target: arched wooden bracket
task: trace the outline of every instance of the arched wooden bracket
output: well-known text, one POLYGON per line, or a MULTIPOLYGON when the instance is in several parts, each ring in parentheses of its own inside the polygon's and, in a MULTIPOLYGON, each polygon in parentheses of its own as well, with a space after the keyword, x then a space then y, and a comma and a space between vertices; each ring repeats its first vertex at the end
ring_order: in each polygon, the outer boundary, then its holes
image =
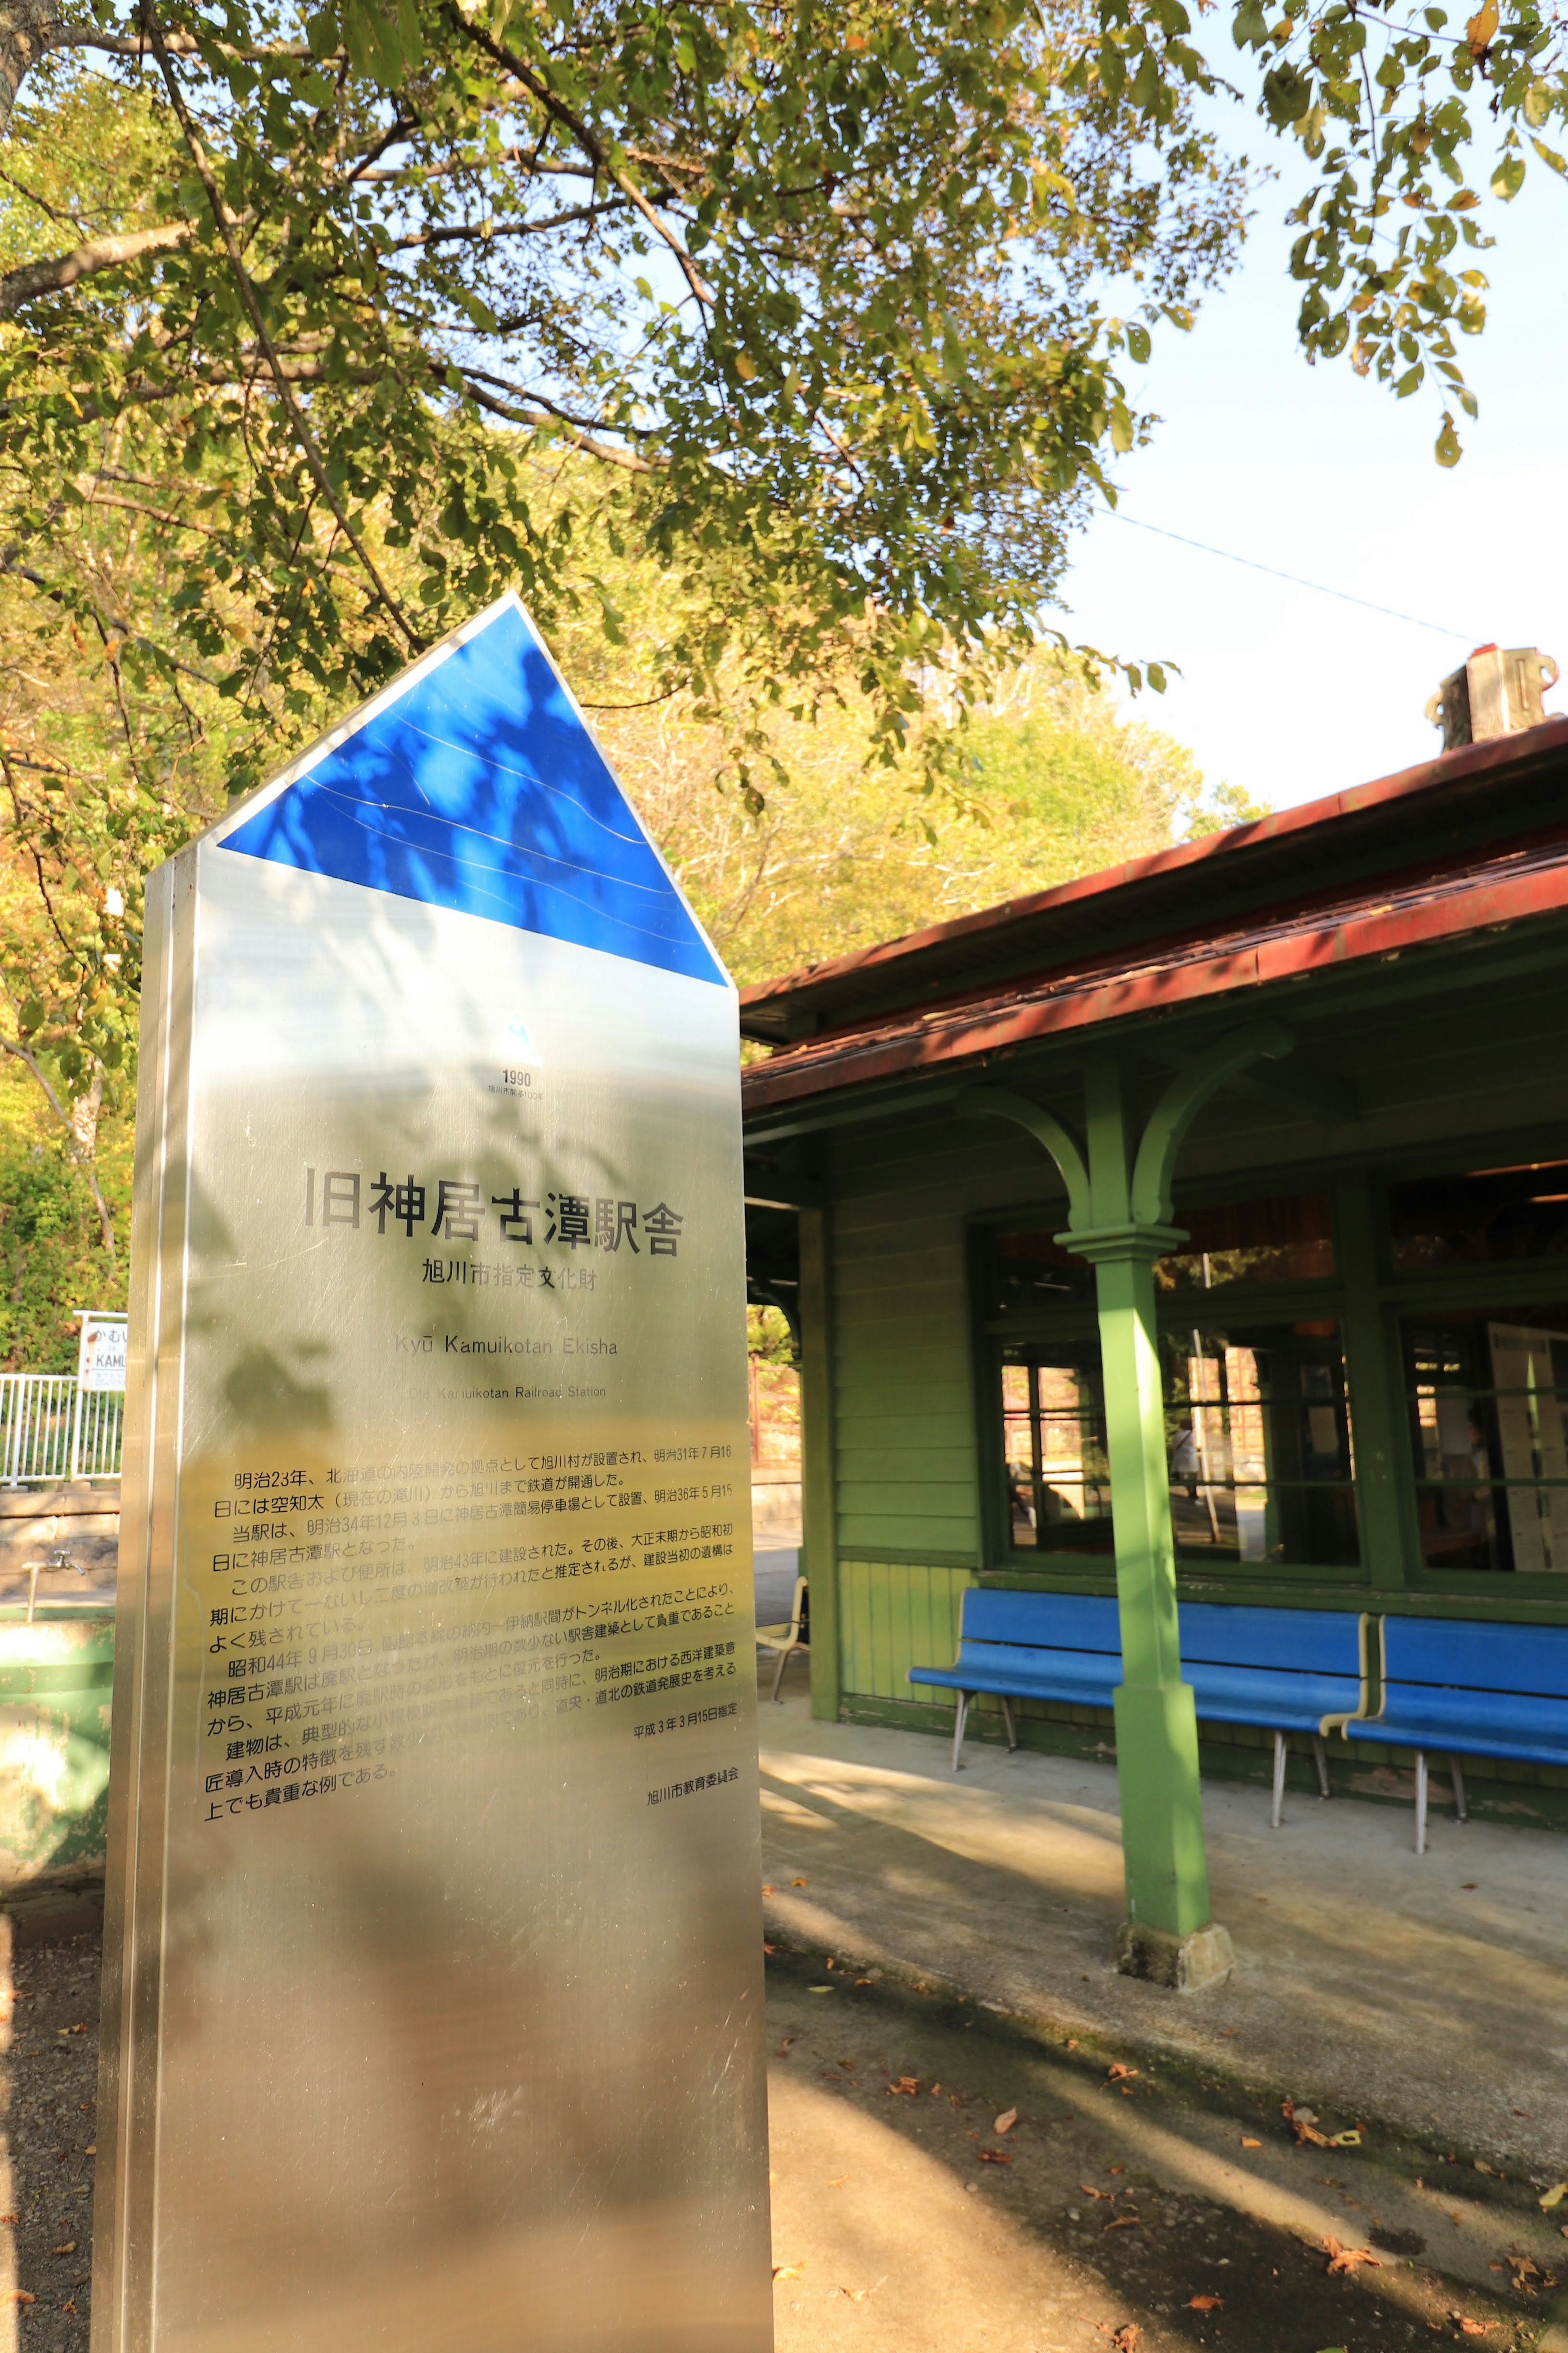
POLYGON ((1293 1050, 1294 1034, 1278 1020, 1261 1020, 1229 1032, 1173 1079, 1149 1118, 1137 1150, 1131 1190, 1131 1210, 1134 1222, 1151 1226, 1168 1225, 1172 1216, 1172 1192, 1176 1155, 1192 1123, 1215 1092, 1256 1060, 1279 1059, 1293 1050))
POLYGON ((1089 1184, 1083 1146, 1062 1121, 1033 1101, 1008 1089, 978 1084, 963 1091, 953 1106, 961 1117, 995 1117, 1006 1119, 1025 1128, 1053 1159, 1062 1177, 1068 1199, 1068 1225, 1087 1227, 1091 1222, 1089 1184))

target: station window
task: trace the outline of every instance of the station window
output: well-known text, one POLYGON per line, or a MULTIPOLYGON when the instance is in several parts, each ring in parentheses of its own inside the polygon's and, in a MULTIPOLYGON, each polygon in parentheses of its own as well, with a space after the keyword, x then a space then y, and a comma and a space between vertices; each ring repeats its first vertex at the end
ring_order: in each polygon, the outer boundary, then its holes
MULTIPOLYGON (((1295 1562, 1342 1567, 1360 1560, 1352 1479, 1352 1435, 1337 1322, 1328 1319, 1215 1323, 1207 1319, 1160 1334, 1166 1452, 1177 1556, 1215 1566, 1295 1562)), ((1007 1345, 1002 1367, 1004 1438, 1012 1544, 1015 1550, 1111 1556, 1112 1526, 1099 1340, 1086 1337, 1065 1345, 1007 1345)))
POLYGON ((1568 1302, 1498 1310, 1454 1309, 1404 1319, 1402 1330, 1405 1381, 1417 1464, 1417 1512, 1423 1565, 1431 1569, 1538 1574, 1568 1572, 1568 1302))
POLYGON ((1173 1530, 1178 1556, 1195 1561, 1353 1565, 1360 1559, 1353 1488, 1352 1435, 1338 1324, 1325 1320, 1211 1324, 1162 1331, 1161 1350, 1173 1530))
POLYGON ((1004 1440, 1013 1548, 1111 1555, 1111 1524, 1099 1342, 1097 1338, 1062 1345, 1005 1349, 1002 1371, 1004 1440))
POLYGON ((1468 1265, 1568 1256, 1568 1161, 1525 1164, 1403 1182, 1391 1187, 1389 1198, 1391 1258, 1395 1275, 1420 1275, 1468 1265))
MULTIPOLYGON (((1235 1284, 1287 1286, 1331 1279, 1336 1270, 1328 1197, 1320 1191, 1181 1209, 1174 1221, 1189 1237, 1179 1249, 1156 1261, 1153 1279, 1163 1300, 1183 1293, 1224 1289, 1235 1284)), ((1048 1226, 1002 1232, 994 1239, 991 1314, 1020 1322, 1040 1316, 1056 1308, 1093 1302, 1093 1271, 1055 1240, 1058 1220, 1048 1226)))

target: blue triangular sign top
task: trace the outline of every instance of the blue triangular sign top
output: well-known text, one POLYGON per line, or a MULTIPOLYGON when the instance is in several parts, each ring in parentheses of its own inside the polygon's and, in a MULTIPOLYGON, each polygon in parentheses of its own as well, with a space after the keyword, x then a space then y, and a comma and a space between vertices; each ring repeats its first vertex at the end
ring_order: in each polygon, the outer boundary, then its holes
POLYGON ((510 597, 434 663, 417 669, 407 689, 373 705, 363 723, 216 844, 232 851, 551 937, 722 986, 726 978, 519 607, 510 597))

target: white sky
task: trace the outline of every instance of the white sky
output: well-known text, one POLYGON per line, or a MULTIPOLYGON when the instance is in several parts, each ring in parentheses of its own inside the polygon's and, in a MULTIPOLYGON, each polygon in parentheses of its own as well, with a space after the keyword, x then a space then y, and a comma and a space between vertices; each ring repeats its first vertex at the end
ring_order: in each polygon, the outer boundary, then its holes
MULTIPOLYGON (((1064 591, 1070 636, 1132 659, 1166 658, 1183 670, 1164 696, 1139 697, 1133 713, 1190 744, 1210 781, 1227 781, 1279 807, 1400 769, 1441 748, 1423 708, 1440 679, 1477 644, 1537 645, 1568 665, 1568 188, 1535 162, 1514 206, 1488 208, 1487 225, 1503 233, 1492 253, 1468 258, 1491 278, 1486 333, 1461 341, 1460 357, 1482 406, 1478 423, 1459 418, 1466 452, 1457 470, 1442 470, 1431 455, 1441 410, 1426 388, 1405 402, 1354 376, 1345 361, 1309 368, 1294 343, 1300 289, 1287 275, 1289 232, 1279 224, 1289 197, 1278 184, 1262 187, 1243 269, 1206 307, 1191 336, 1163 332, 1148 367, 1131 371, 1130 390, 1162 418, 1152 446, 1121 461, 1117 478, 1124 514, 1437 624, 1451 635, 1407 626, 1178 545, 1101 513, 1082 535, 1064 591)), ((1275 143, 1238 109, 1232 139, 1257 155, 1275 143)), ((1546 710, 1568 709, 1568 683, 1547 697, 1546 710)))

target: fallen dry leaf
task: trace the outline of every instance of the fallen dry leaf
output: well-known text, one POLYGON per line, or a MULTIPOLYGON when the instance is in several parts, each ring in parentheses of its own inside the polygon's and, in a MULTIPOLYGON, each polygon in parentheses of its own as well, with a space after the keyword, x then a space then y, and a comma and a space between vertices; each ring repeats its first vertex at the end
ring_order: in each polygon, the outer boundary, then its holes
POLYGON ((1219 2308, 1224 2308, 1225 2300, 1216 2295, 1206 2293, 1195 2295, 1190 2299, 1188 2308, 1202 2312, 1207 2312, 1219 2308))
POLYGON ((1015 2108, 1006 2109, 994 2120, 994 2131, 999 2136, 1005 2135, 1011 2129, 1017 2120, 1018 2111, 1015 2108))
POLYGON ((36 2303, 37 2297, 29 2292, 19 2290, 13 2291, 13 2301, 18 2304, 30 2306, 36 2303))
POLYGON ((764 1897, 772 1895, 775 1893, 775 1887, 771 1883, 764 1883, 762 1887, 761 1893, 764 1897))
POLYGON ((773 2268, 773 2276, 775 2281, 797 2279, 803 2277, 805 2266, 804 2262, 782 2264, 775 2264, 773 2268))
POLYGON ((1473 2169, 1479 2173, 1489 2176, 1493 2176, 1494 2170, 1490 2166, 1480 2160, 1475 2160, 1473 2169))
POLYGON ((989 2148, 978 2151, 979 2161, 988 2163, 1001 2165, 1011 2165, 1015 2160, 1011 2154, 989 2148))
POLYGON ((96 2156, 97 2151, 95 2143, 87 2146, 83 2152, 86 2156, 96 2156))
POLYGON ((1478 2336, 1488 2333, 1491 2325, 1483 2323, 1466 2316, 1455 2315, 1459 2332, 1468 2336, 1478 2336))
POLYGON ((1136 2215, 1113 2217, 1102 2228, 1102 2232, 1123 2228, 1142 2226, 1142 2218, 1136 2215))
POLYGON ((1322 2250, 1329 2257, 1329 2274, 1352 2274, 1358 2266, 1382 2267, 1382 2258, 1368 2249, 1351 2249, 1343 2247, 1336 2238, 1327 2237, 1321 2242, 1322 2250))
POLYGON ((1116 2353, 1135 2353, 1141 2338, 1142 2332, 1139 2325, 1129 2323, 1116 2330, 1111 2339, 1112 2346, 1116 2353))
POLYGON ((900 2095, 914 2096, 920 2089, 918 2078, 909 2075, 903 2075, 889 2084, 887 2088, 889 2096, 900 2095))
POLYGON ((1263 2145, 1259 2139, 1247 2137, 1243 2137, 1240 2144, 1243 2148, 1255 2149, 1263 2145))
POLYGON ((772 1944, 764 1941, 763 1947, 764 1955, 772 1957, 776 1953, 776 1947, 772 1944))
POLYGON ((793 1888, 802 1888, 807 1885, 807 1880, 804 1877, 793 1878, 790 1883, 793 1888))
POLYGON ((76 2252, 76 2242, 68 2242, 55 2247, 51 2252, 57 2255, 67 2255, 76 2252))
POLYGON ((1546 2191, 1537 2202, 1543 2212, 1552 2211, 1568 2193, 1568 2182, 1560 2181, 1546 2191))
POLYGON ((1108 2072, 1107 2082, 1117 2082, 1135 2077, 1140 2071, 1122 2063, 1118 2062, 1113 2063, 1108 2072))
POLYGON ((1083 2194, 1096 2200, 1113 2200, 1115 2193, 1106 2192, 1088 2184, 1080 2183, 1079 2187, 1083 2194))

